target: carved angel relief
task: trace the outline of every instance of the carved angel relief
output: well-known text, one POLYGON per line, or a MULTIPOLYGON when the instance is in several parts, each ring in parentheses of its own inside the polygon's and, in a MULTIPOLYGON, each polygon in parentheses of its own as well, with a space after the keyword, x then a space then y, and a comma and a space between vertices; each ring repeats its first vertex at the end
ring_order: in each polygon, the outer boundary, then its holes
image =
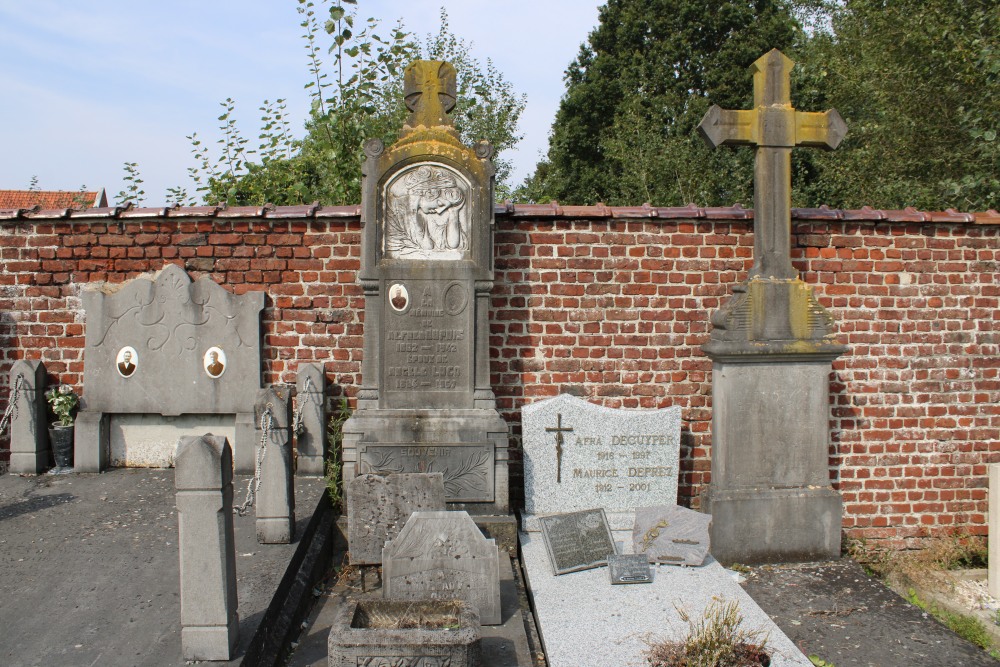
POLYGON ((462 176, 450 168, 434 163, 424 163, 409 168, 396 175, 387 185, 384 192, 384 220, 383 224, 384 256, 388 258, 456 260, 468 257, 470 238, 470 185, 462 176))

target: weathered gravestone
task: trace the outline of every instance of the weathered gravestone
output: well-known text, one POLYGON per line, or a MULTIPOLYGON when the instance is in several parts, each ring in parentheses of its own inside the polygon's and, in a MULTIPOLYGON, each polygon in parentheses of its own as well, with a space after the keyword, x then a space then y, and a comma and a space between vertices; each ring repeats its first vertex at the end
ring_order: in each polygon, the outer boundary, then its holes
POLYGON ((403 473, 384 476, 369 474, 359 476, 350 481, 347 487, 346 497, 348 518, 348 539, 350 560, 353 565, 373 565, 382 563, 382 553, 386 542, 395 539, 412 513, 419 511, 442 511, 446 508, 442 473, 403 473))
POLYGON ((485 538, 466 511, 443 511, 439 512, 414 512, 396 538, 386 545, 383 555, 383 574, 384 598, 391 599, 423 600, 428 599, 457 599, 466 601, 478 610, 483 625, 496 625, 501 623, 499 553, 495 540, 485 538))
POLYGON ((608 556, 616 553, 616 548, 605 513, 601 508, 561 514, 544 516, 539 519, 544 543, 555 575, 559 575, 606 565, 608 556))
POLYGON ((537 515, 575 511, 595 507, 603 507, 613 530, 632 530, 634 507, 676 503, 680 439, 680 407, 655 410, 629 410, 605 408, 566 394, 522 407, 522 434, 524 457, 525 509, 522 518, 523 530, 538 531, 537 515))
POLYGON ((470 149, 462 145, 447 113, 455 106, 456 74, 452 65, 438 61, 418 61, 407 67, 404 77, 405 102, 411 113, 397 143, 387 150, 379 139, 366 142, 362 192, 362 261, 359 279, 365 294, 364 358, 356 411, 343 427, 343 473, 345 482, 362 473, 442 472, 448 504, 479 514, 505 514, 508 509, 508 428, 496 409, 489 376, 488 307, 494 275, 493 256, 494 215, 492 149, 485 141, 470 149))
POLYGON ((325 462, 327 417, 325 401, 325 391, 326 381, 323 365, 319 363, 299 364, 297 372, 296 385, 297 406, 296 411, 297 421, 294 425, 296 441, 296 467, 295 471, 297 475, 326 475, 325 462))
POLYGON ((10 430, 10 472, 17 474, 37 474, 49 468, 52 456, 47 430, 47 413, 45 396, 46 374, 44 363, 38 360, 19 360, 13 366, 10 373, 11 400, 9 420, 4 426, 10 430))
POLYGON ((754 262, 746 282, 734 288, 734 297, 712 316, 713 332, 703 350, 713 361, 712 479, 701 506, 713 516, 712 553, 721 563, 826 559, 839 557, 842 502, 829 480, 829 381, 833 360, 846 349, 836 341, 832 318, 816 299, 811 288, 801 280, 791 261, 791 149, 797 146, 835 148, 846 133, 846 126, 835 110, 811 114, 791 108, 789 75, 794 63, 775 49, 753 63, 754 110, 731 111, 712 106, 698 128, 711 147, 725 144, 750 145, 755 147, 754 262))
POLYGON ((86 318, 83 395, 75 430, 75 469, 82 472, 98 472, 110 465, 169 466, 178 436, 202 433, 209 429, 233 437, 236 472, 253 473, 255 448, 253 428, 254 402, 261 383, 260 314, 264 304, 264 293, 231 294, 206 275, 194 283, 182 268, 169 263, 153 279, 136 278, 115 289, 109 286, 84 291, 82 295, 86 318))
POLYGON ((269 387, 259 391, 255 407, 255 420, 259 427, 257 462, 255 469, 256 480, 250 482, 257 483, 255 509, 257 542, 263 544, 289 544, 295 532, 294 501, 294 481, 292 466, 290 425, 292 421, 291 412, 291 387, 286 385, 269 387))
POLYGON ((680 565, 701 566, 708 557, 710 550, 710 539, 709 530, 712 519, 709 515, 675 505, 643 508, 637 508, 635 516, 635 523, 632 534, 634 553, 646 555, 650 562, 680 565))

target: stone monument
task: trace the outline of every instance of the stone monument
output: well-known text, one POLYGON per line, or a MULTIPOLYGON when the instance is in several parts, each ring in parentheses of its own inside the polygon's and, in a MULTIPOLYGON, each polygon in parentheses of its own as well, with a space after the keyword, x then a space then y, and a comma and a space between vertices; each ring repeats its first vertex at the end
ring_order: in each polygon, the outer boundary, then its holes
POLYGON ((721 563, 751 563, 838 558, 843 501, 830 484, 828 468, 829 424, 829 380, 833 360, 846 349, 835 340, 832 317, 816 300, 811 288, 800 279, 790 257, 791 211, 791 149, 800 146, 834 149, 846 133, 846 125, 835 110, 811 114, 791 108, 789 74, 794 63, 775 49, 753 63, 754 110, 728 111, 713 105, 698 128, 709 145, 751 145, 755 148, 754 263, 745 282, 734 288, 734 297, 712 316, 713 332, 703 351, 713 360, 712 479, 701 505, 712 517, 712 553, 721 563))
POLYGON ((255 422, 260 426, 255 474, 259 483, 255 505, 257 542, 263 544, 289 544, 295 533, 294 478, 292 468, 291 439, 290 426, 292 421, 291 412, 291 387, 277 385, 260 390, 255 407, 255 422))
POLYGON ((522 407, 522 434, 524 458, 525 507, 522 516, 522 530, 538 531, 537 515, 578 511, 598 507, 604 509, 612 530, 632 530, 635 507, 677 503, 681 408, 673 407, 656 410, 630 410, 606 408, 566 394, 522 407))
POLYGON ((52 456, 47 429, 47 408, 44 394, 46 387, 46 371, 44 363, 38 360, 19 360, 13 366, 10 373, 11 401, 9 421, 6 425, 10 430, 10 472, 17 474, 38 474, 49 468, 52 456))
POLYGON ((235 296, 206 276, 194 282, 181 267, 169 263, 153 278, 136 278, 113 290, 106 286, 81 293, 86 316, 83 395, 75 429, 75 469, 80 472, 98 472, 110 465, 113 431, 123 440, 120 464, 168 467, 179 435, 196 435, 207 430, 234 435, 233 450, 237 473, 254 472, 254 402, 261 387, 261 353, 260 314, 264 305, 264 294, 257 291, 235 296), (133 440, 138 460, 129 462, 129 430, 145 432, 133 440))
POLYGON ((405 102, 411 113, 398 142, 388 149, 378 140, 367 141, 362 176, 362 257, 359 279, 365 294, 364 358, 356 411, 343 427, 343 473, 345 483, 362 473, 441 472, 449 506, 478 514, 506 514, 508 510, 508 427, 497 411, 489 380, 488 307, 494 277, 493 256, 494 217, 492 147, 484 141, 471 150, 462 144, 448 114, 456 102, 456 72, 450 64, 439 61, 415 61, 404 73, 405 102))
POLYGON ((327 414, 325 400, 326 379, 322 363, 305 363, 299 365, 296 378, 297 420, 294 424, 297 456, 295 473, 302 476, 311 475, 322 476, 326 473, 325 466, 327 414))

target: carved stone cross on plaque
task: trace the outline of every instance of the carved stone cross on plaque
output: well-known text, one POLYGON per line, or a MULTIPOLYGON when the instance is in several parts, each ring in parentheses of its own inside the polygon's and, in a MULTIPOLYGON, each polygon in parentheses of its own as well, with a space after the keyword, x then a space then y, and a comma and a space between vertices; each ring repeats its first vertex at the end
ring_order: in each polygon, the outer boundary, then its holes
POLYGON ((450 63, 442 61, 415 61, 404 72, 404 98, 406 106, 411 113, 407 123, 411 128, 419 126, 432 127, 452 124, 452 119, 448 115, 455 105, 457 92, 457 78, 456 71, 450 63))
POLYGON ((753 63, 754 105, 753 110, 724 110, 713 104, 697 128, 711 149, 723 145, 755 145, 754 208, 754 264, 748 277, 794 279, 799 275, 790 262, 791 202, 791 148, 800 146, 834 150, 846 134, 848 128, 837 111, 832 109, 822 113, 800 112, 791 107, 790 92, 790 72, 795 63, 775 48, 753 63))
POLYGON ((557 413, 557 423, 556 427, 546 427, 546 432, 555 433, 556 437, 557 478, 557 483, 561 483, 561 461, 564 441, 563 437, 563 433, 573 432, 573 427, 563 427, 561 423, 561 413, 557 413))

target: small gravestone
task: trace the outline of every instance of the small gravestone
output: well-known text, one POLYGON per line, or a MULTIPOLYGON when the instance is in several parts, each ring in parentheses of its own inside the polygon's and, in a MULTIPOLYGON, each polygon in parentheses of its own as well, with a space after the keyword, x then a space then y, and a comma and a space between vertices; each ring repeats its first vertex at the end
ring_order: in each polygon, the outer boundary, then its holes
POLYGON ((647 558, 642 554, 609 554, 608 561, 609 573, 611 584, 616 585, 644 583, 652 583, 653 579, 652 569, 647 558))
POLYGON ((47 430, 47 409, 45 396, 46 380, 46 369, 44 363, 38 360, 20 360, 15 362, 10 372, 11 404, 9 419, 10 439, 10 472, 18 474, 37 474, 49 467, 52 456, 47 430))
POLYGON ((347 486, 348 539, 350 562, 355 565, 373 565, 382 563, 382 552, 386 542, 395 539, 412 513, 418 511, 441 511, 445 509, 445 494, 442 473, 404 473, 384 476, 367 474, 354 478, 347 486))
POLYGON ((604 508, 613 530, 631 530, 634 507, 676 503, 680 437, 680 407, 655 410, 635 410, 613 409, 595 405, 570 395, 563 395, 528 405, 522 409, 525 493, 524 531, 538 531, 536 515, 575 511, 598 506, 604 508))
POLYGON ((497 625, 501 623, 499 553, 495 540, 485 538, 466 511, 439 511, 435 512, 414 512, 397 537, 386 545, 383 554, 383 582, 385 598, 417 600, 434 599, 457 599, 466 601, 479 610, 482 625, 497 625))
POLYGON ((539 517, 542 535, 555 575, 559 575, 606 565, 608 556, 617 552, 604 511, 599 508, 577 512, 539 517))
POLYGON ((300 365, 297 372, 296 387, 297 406, 294 426, 296 442, 296 475, 325 475, 326 434, 327 416, 325 402, 325 375, 322 363, 307 363, 300 365))
POLYGON ((650 562, 694 566, 701 566, 709 555, 710 545, 709 531, 712 519, 709 515, 675 505, 643 508, 636 509, 635 522, 633 530, 633 548, 636 554, 645 554, 650 562))

